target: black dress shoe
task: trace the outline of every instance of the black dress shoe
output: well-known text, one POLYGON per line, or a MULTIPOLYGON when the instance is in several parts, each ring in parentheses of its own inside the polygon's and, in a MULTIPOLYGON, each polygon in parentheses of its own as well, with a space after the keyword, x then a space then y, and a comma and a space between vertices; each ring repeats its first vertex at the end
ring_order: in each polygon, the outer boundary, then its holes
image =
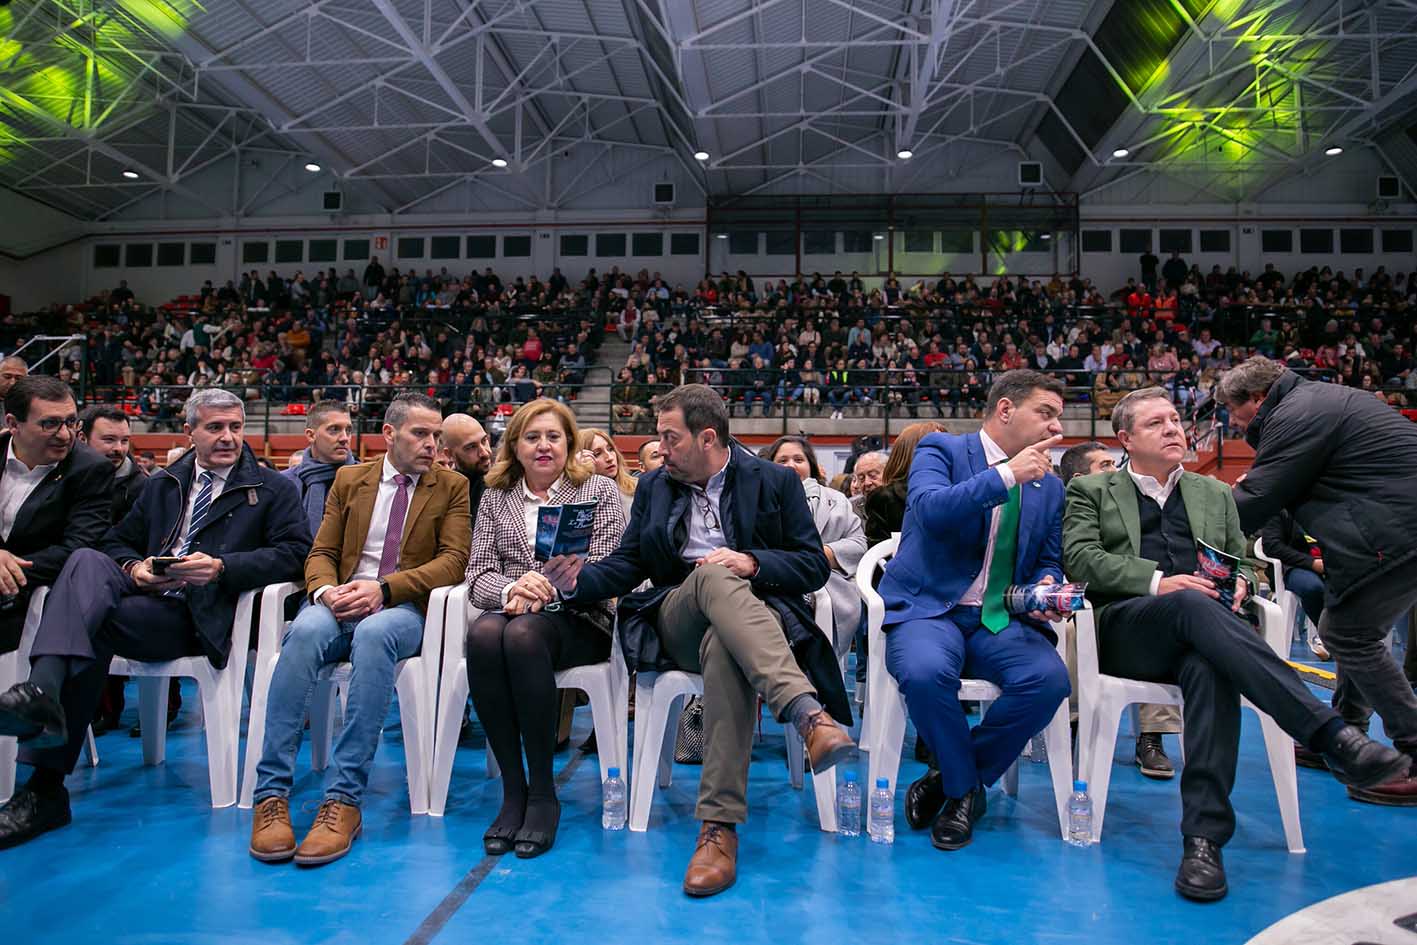
POLYGON ((1174 778, 1175 771, 1163 749, 1161 734, 1156 733, 1143 733, 1136 739, 1135 760, 1143 775, 1151 779, 1162 780, 1174 778))
POLYGON ((1372 787, 1408 774, 1413 762, 1409 756, 1368 738, 1362 731, 1352 725, 1345 725, 1335 736, 1331 744, 1323 754, 1323 758, 1336 778, 1346 785, 1363 789, 1372 787))
POLYGON ((939 770, 929 769, 925 775, 910 785, 905 798, 905 814, 908 823, 913 830, 926 829, 939 813, 945 801, 939 770))
POLYGON ((980 784, 964 798, 948 798, 942 811, 935 820, 931 830, 931 844, 938 849, 951 851, 959 849, 971 843, 973 826, 986 813, 987 801, 985 789, 980 784))
POLYGON ((68 736, 64 710, 58 701, 30 681, 16 684, 0 695, 0 735, 15 736, 32 748, 41 749, 57 747, 67 742, 68 736))
POLYGON ((54 791, 37 792, 26 786, 18 789, 7 803, 0 807, 0 849, 14 847, 49 831, 68 825, 71 821, 68 791, 61 787, 54 791))
POLYGON ((1219 845, 1205 838, 1189 836, 1184 838, 1184 853, 1175 881, 1175 888, 1183 897, 1197 901, 1214 901, 1223 898, 1228 893, 1228 888, 1219 845))
POLYGON ((488 828, 483 837, 484 850, 487 855, 500 856, 512 851, 514 842, 519 830, 519 826, 501 825, 494 824, 488 828))

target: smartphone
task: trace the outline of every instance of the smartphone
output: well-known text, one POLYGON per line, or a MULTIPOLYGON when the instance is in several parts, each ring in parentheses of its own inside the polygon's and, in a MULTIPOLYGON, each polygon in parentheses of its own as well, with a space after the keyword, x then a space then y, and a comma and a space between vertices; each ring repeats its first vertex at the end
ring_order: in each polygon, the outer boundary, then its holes
POLYGON ((156 576, 165 576, 170 565, 181 562, 183 557, 154 557, 152 560, 151 571, 156 576))

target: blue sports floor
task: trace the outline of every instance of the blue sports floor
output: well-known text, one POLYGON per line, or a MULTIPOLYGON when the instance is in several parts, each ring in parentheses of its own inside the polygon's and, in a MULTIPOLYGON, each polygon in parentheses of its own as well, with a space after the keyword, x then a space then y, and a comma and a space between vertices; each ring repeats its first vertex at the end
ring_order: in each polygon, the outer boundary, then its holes
MULTIPOLYGON (((933 850, 926 835, 910 833, 898 808, 896 844, 888 848, 819 832, 809 782, 801 793, 788 785, 781 729, 769 723, 753 755, 749 823, 742 829, 738 884, 720 897, 689 901, 679 887, 698 827, 692 819, 698 768, 679 765, 673 787, 657 794, 648 833, 602 832, 596 761, 573 750, 558 757, 563 816, 555 850, 534 861, 484 858, 479 838, 500 802, 499 783, 486 781, 480 735, 459 751, 446 817, 409 816, 396 711, 383 737, 364 810, 364 833, 345 860, 317 869, 261 864, 248 857, 249 811, 209 808, 204 742, 194 719, 195 693, 189 691, 162 767, 143 767, 139 742, 120 731, 98 739, 102 765, 71 777, 74 824, 0 856, 0 926, 8 943, 298 943, 623 942, 844 943, 849 942, 1240 943, 1296 910, 1347 891, 1413 874, 1410 842, 1417 812, 1356 804, 1327 773, 1298 769, 1307 856, 1287 853, 1256 718, 1245 712, 1240 776, 1234 796, 1240 827, 1225 853, 1232 893, 1221 903, 1200 906, 1178 898, 1171 886, 1180 851, 1178 782, 1147 782, 1130 764, 1131 740, 1125 732, 1118 744, 1103 846, 1077 850, 1061 842, 1045 767, 1024 763, 1017 801, 994 789, 972 846, 952 854, 933 850)), ((309 771, 307 750, 293 803, 297 837, 308 826, 320 797, 320 778, 309 771)), ((902 789, 924 769, 910 758, 911 731, 900 780, 902 789)), ((578 711, 573 745, 589 733, 589 711, 578 711)), ((136 694, 131 686, 127 721, 136 717, 136 694)))

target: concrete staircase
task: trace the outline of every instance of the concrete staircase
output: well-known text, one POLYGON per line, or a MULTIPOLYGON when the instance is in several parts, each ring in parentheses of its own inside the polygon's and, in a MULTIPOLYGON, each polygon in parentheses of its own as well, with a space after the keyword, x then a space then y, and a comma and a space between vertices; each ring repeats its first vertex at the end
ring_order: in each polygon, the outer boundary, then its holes
POLYGON ((608 429, 610 425, 610 387, 631 350, 631 345, 620 340, 617 335, 611 334, 606 336, 597 352, 595 361, 587 368, 586 379, 587 387, 583 388, 572 405, 579 425, 608 429))

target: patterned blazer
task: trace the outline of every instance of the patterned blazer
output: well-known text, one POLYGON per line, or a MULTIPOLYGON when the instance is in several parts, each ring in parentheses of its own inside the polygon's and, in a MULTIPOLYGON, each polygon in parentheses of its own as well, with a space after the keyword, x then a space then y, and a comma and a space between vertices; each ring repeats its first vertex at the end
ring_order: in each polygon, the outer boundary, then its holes
MULTIPOLYGON (((513 489, 486 488, 476 516, 467 572, 472 606, 485 611, 502 611, 502 590, 530 570, 543 571, 544 563, 536 559, 527 535, 521 485, 520 481, 513 489)), ((550 505, 595 501, 597 505, 587 560, 594 563, 616 550, 627 523, 624 507, 617 485, 607 477, 592 474, 582 485, 576 486, 566 479, 548 496, 550 505)), ((578 604, 569 602, 562 605, 609 634, 613 628, 615 601, 606 600, 578 604)))

